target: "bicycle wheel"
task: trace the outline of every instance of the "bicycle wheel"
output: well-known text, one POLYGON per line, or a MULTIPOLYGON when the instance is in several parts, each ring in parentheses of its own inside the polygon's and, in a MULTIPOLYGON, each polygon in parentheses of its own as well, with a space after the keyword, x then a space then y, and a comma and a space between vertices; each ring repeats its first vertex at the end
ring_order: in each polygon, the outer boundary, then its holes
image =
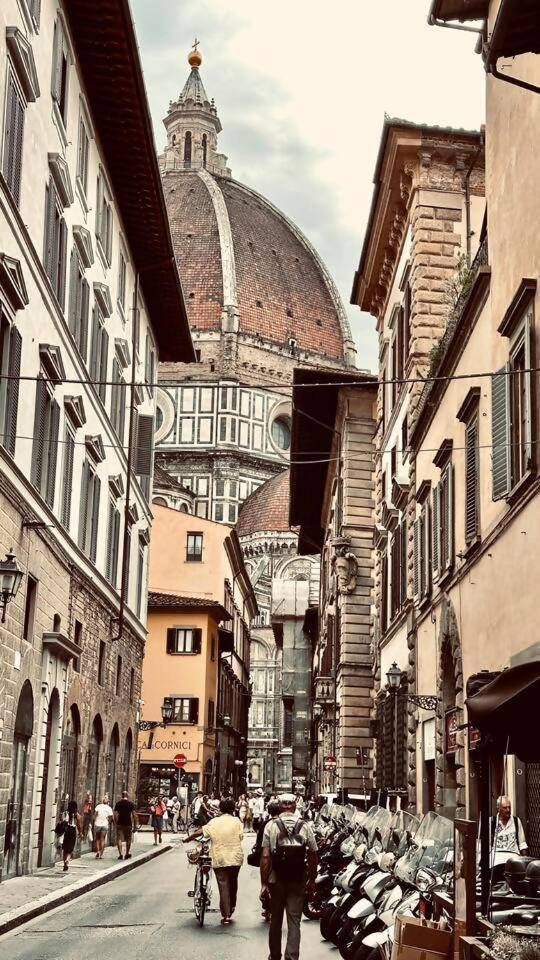
POLYGON ((201 895, 202 891, 201 888, 201 873, 199 867, 197 868, 194 885, 194 890, 193 894, 194 900, 194 910, 196 918, 200 921, 200 911, 201 895))
POLYGON ((200 894, 200 900, 198 920, 200 927, 203 927, 204 923, 206 906, 207 905, 206 890, 201 889, 200 894))

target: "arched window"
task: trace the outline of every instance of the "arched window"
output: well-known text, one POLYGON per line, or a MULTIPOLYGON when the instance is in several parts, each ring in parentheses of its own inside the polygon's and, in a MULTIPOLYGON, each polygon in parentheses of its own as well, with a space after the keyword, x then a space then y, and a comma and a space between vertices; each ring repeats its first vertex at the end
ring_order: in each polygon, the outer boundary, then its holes
POLYGON ((117 776, 117 762, 120 743, 118 724, 115 724, 111 733, 109 744, 107 780, 107 791, 109 795, 109 804, 114 805, 116 800, 117 784, 116 780, 117 776))
POLYGON ((203 133, 202 142, 202 149, 203 167, 206 168, 207 162, 207 135, 203 133))
POLYGON ((133 740, 131 730, 128 730, 125 741, 124 749, 123 768, 123 789, 129 790, 129 783, 133 746, 133 740))
POLYGON ((66 721, 62 742, 60 779, 61 789, 61 800, 65 802, 75 798, 78 752, 78 744, 81 727, 80 714, 76 705, 72 705, 66 721))
POLYGON ((176 143, 176 134, 173 134, 172 137, 172 144, 175 145, 176 143))
POLYGON ((158 496, 153 498, 152 503, 156 505, 165 506, 165 507, 168 505, 166 499, 162 497, 158 496))
POLYGON ((192 135, 189 131, 185 133, 184 146, 184 163, 186 167, 191 166, 192 152, 192 135))

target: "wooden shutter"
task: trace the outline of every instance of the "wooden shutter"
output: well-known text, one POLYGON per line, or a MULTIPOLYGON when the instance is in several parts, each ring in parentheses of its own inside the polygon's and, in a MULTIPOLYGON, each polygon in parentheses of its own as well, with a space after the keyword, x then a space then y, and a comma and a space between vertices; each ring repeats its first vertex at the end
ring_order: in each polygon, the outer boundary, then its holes
POLYGON ((99 369, 99 378, 100 382, 98 386, 98 393, 102 401, 105 403, 107 384, 106 384, 108 368, 108 345, 109 339, 108 334, 102 326, 101 330, 100 343, 100 353, 98 365, 99 369))
POLYGON ((441 500, 440 493, 440 484, 437 484, 432 491, 432 566, 434 579, 439 576, 441 569, 441 541, 440 504, 441 500))
POLYGON ((446 501, 446 528, 445 532, 446 538, 446 542, 444 546, 445 564, 445 568, 448 569, 452 567, 454 559, 454 499, 453 466, 450 462, 445 469, 446 501))
POLYGON ((100 339, 101 327, 99 313, 96 307, 94 307, 92 318, 92 333, 90 355, 90 379, 96 384, 98 377, 98 358, 100 355, 100 339))
POLYGON ((4 141, 3 173, 16 205, 19 206, 20 194, 25 103, 22 98, 11 70, 8 71, 4 141))
POLYGON ((36 400, 34 424, 31 472, 31 482, 36 489, 40 490, 43 465, 44 440, 47 394, 47 389, 45 381, 41 375, 38 378, 36 386, 36 400))
POLYGON ((404 605, 407 599, 407 524, 404 519, 401 524, 400 543, 400 604, 404 605))
POLYGON ((478 532, 478 442, 478 421, 475 417, 467 426, 465 432, 465 541, 468 546, 475 540, 478 532))
POLYGON ((72 486, 73 484, 73 470, 75 446, 74 438, 68 429, 66 431, 64 449, 63 474, 61 513, 61 521, 64 527, 69 528, 71 512, 72 486))
POLYGON ((90 559, 95 563, 97 551, 97 540, 99 524, 99 516, 100 496, 101 480, 94 474, 92 503, 91 526, 90 559))
POLYGON ((79 547, 84 551, 86 548, 86 534, 88 510, 89 479, 90 475, 90 469, 88 461, 86 459, 83 463, 81 482, 81 495, 79 519, 79 538, 78 536, 79 547))
POLYGON ((32 14, 36 28, 39 28, 40 20, 41 0, 32 0, 32 14))
POLYGON ((388 626, 388 558, 386 550, 381 554, 381 589, 380 606, 381 628, 381 633, 384 634, 388 626))
POLYGON ((391 580, 390 584, 391 616, 392 620, 394 618, 399 608, 399 560, 400 556, 399 535, 399 526, 395 531, 392 538, 390 550, 390 574, 391 580))
POLYGON ((413 566, 413 591, 415 599, 420 597, 420 570, 421 566, 420 547, 421 538, 420 537, 420 519, 415 519, 413 527, 413 547, 414 551, 413 566))
POLYGON ((202 642, 202 629, 198 628, 192 630, 192 652, 198 654, 201 652, 202 642))
POLYGON ((54 35, 52 69, 51 82, 51 93, 56 102, 59 103, 61 95, 62 65, 63 49, 63 40, 62 29, 58 19, 55 24, 54 35))
POLYGON ((177 631, 175 627, 169 627, 167 631, 166 641, 167 645, 166 649, 168 654, 172 654, 176 652, 176 635, 177 631))
POLYGON ((199 698, 190 698, 190 722, 197 724, 199 715, 199 698))
POLYGON ((154 417, 151 415, 138 414, 136 428, 136 443, 135 456, 134 460, 135 464, 134 471, 136 475, 144 477, 150 477, 152 473, 153 447, 154 421, 154 417))
POLYGON ((112 572, 113 550, 114 539, 115 517, 116 510, 114 504, 110 501, 109 506, 107 529, 106 556, 106 563, 105 567, 106 577, 109 582, 112 583, 112 572))
POLYGON ((430 509, 429 502, 426 502, 423 507, 423 533, 422 556, 422 569, 421 573, 422 581, 422 596, 428 596, 431 586, 431 566, 430 562, 431 544, 431 536, 430 509))
POLYGON ((51 283, 54 287, 54 272, 53 263, 54 259, 55 239, 56 193, 52 180, 50 180, 46 188, 45 215, 44 254, 44 265, 46 273, 51 283))
POLYGON ((57 272, 57 286, 56 293, 62 310, 64 310, 65 304, 66 263, 67 261, 67 227, 64 219, 60 217, 59 224, 58 255, 57 272))
POLYGON ((50 424, 48 440, 48 460, 47 483, 47 488, 44 492, 44 496, 46 501, 51 508, 54 506, 58 444, 60 409, 59 404, 55 401, 51 400, 50 424))
POLYGON ((6 389, 6 412, 4 444, 7 451, 13 456, 15 452, 18 410, 22 345, 22 337, 17 327, 12 327, 10 333, 10 347, 8 372, 10 377, 6 389))
POLYGON ((89 308, 89 285, 85 278, 83 279, 80 286, 80 306, 79 329, 79 340, 78 345, 81 356, 86 362, 87 354, 88 328, 89 308))
POLYGON ((70 260, 69 283, 68 320, 68 327, 73 336, 76 337, 77 329, 77 321, 80 307, 79 303, 80 297, 80 291, 78 258, 75 249, 72 249, 70 260))
POLYGON ((493 500, 504 498, 511 488, 511 449, 510 442, 511 438, 510 423, 510 388, 509 365, 508 363, 492 376, 492 496, 493 500))

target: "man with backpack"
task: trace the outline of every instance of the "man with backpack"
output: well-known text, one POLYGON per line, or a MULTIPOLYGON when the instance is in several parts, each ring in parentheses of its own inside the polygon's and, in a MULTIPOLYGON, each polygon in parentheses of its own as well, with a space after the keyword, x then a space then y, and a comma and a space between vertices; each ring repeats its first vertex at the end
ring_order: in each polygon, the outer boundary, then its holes
POLYGON ((260 868, 261 878, 261 900, 270 892, 271 902, 271 918, 269 932, 269 960, 281 960, 283 915, 287 912, 287 941, 285 951, 285 960, 298 960, 300 945, 300 926, 305 892, 313 887, 317 868, 317 845, 311 825, 300 817, 296 810, 296 797, 292 794, 285 794, 278 797, 281 813, 277 818, 268 821, 264 830, 260 868))

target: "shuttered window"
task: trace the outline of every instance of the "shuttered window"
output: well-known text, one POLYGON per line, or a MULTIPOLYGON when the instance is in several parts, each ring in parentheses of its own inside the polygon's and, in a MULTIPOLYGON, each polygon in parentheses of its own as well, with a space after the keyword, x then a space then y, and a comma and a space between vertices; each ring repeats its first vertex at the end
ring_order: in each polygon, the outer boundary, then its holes
POLYGON ((467 546, 471 544, 476 540, 479 533, 479 460, 478 417, 476 416, 466 425, 465 432, 465 542, 467 546))
POLYGON ((62 467, 61 515, 61 522, 66 529, 69 529, 71 516, 71 510, 75 445, 75 440, 72 431, 66 426, 64 437, 64 443, 62 467))
POLYGON ((87 457, 83 464, 83 468, 81 484, 81 496, 79 520, 79 546, 90 558, 95 563, 97 552, 97 543, 99 523, 101 483, 92 462, 87 457))
POLYGON ((54 399, 52 388, 46 379, 40 374, 36 386, 36 398, 33 440, 31 479, 33 485, 40 493, 50 507, 54 507, 59 428, 60 408, 58 404, 54 399))
POLYGON ((533 308, 531 304, 520 323, 512 341, 509 360, 492 378, 492 498, 496 500, 506 497, 514 486, 522 479, 532 466, 533 456, 532 415, 533 405, 531 375, 532 359, 532 336, 534 324, 533 308))
POLYGON ((19 330, 10 323, 7 317, 0 307, 0 442, 4 449, 13 456, 15 452, 17 427, 22 340, 19 330))
POLYGON ((392 621, 402 608, 406 600, 407 592, 407 542, 406 525, 404 520, 396 527, 391 541, 390 554, 391 587, 390 594, 390 612, 392 621))
POLYGON ((66 259, 67 251, 67 229, 65 221, 62 215, 62 207, 52 177, 46 189, 45 216, 44 261, 45 270, 54 292, 63 311, 65 302, 66 259))
POLYGON ((381 555, 381 576, 380 599, 380 615, 381 633, 384 634, 388 627, 388 556, 385 548, 381 555))
POLYGON ((194 697, 171 697, 173 710, 172 715, 172 720, 181 723, 197 723, 199 712, 199 699, 194 697))
POLYGON ((79 119, 78 144, 77 161, 77 180, 86 198, 88 187, 89 151, 89 137, 85 122, 81 115, 79 119))
POLYGON ((116 588, 117 582, 120 538, 120 513, 114 501, 110 500, 109 505, 107 535, 105 575, 109 583, 116 588))
POLYGON ((125 313, 126 299, 126 258, 122 250, 120 250, 119 255, 118 278, 118 290, 117 301, 121 309, 122 313, 125 313))
POLYGON ((69 52, 61 21, 57 20, 55 24, 54 35, 52 72, 51 81, 51 93, 61 119, 65 128, 67 124, 69 69, 69 52))
POLYGON ((26 103, 10 65, 8 65, 4 132, 2 173, 16 205, 19 206, 21 181, 23 142, 24 120, 26 103))
POLYGON ((152 477, 153 455, 154 416, 150 415, 138 414, 136 422, 136 446, 134 460, 134 471, 137 476, 142 477, 152 477))
POLYGON ((112 259, 112 243, 113 229, 112 200, 110 192, 102 173, 98 175, 97 186, 96 221, 95 231, 98 242, 107 264, 110 266, 112 259))
POLYGON ((71 252, 70 265, 69 296, 68 313, 68 326, 82 357, 86 362, 87 352, 89 303, 89 285, 84 276, 84 272, 75 248, 71 252))
POLYGON ((92 334, 89 369, 91 379, 94 383, 99 396, 104 404, 106 399, 108 364, 108 353, 109 337, 104 325, 104 319, 97 304, 96 303, 93 310, 92 327, 92 334))
POLYGON ((111 405, 111 422, 122 444, 124 443, 125 425, 126 401, 126 386, 118 360, 114 357, 112 368, 111 405))
POLYGON ((431 538, 431 566, 434 579, 451 568, 454 561, 454 529, 455 525, 454 508, 454 469, 452 464, 448 463, 442 473, 440 482, 436 485, 432 493, 431 538))
POLYGON ((167 654, 197 654, 201 652, 202 634, 202 630, 198 628, 186 627, 172 627, 167 629, 167 654))
POLYGON ((136 599, 136 611, 139 618, 141 617, 142 610, 143 592, 144 560, 145 562, 145 546, 139 543, 138 553, 137 572, 136 599))
POLYGON ((423 506, 419 517, 415 520, 413 529, 414 545, 414 593, 417 603, 428 596, 431 590, 432 581, 431 576, 431 548, 432 544, 431 525, 431 513, 429 503, 425 502, 423 506))
POLYGON ((34 24, 35 29, 38 30, 40 23, 40 18, 41 0, 24 0, 25 5, 32 20, 34 24))

